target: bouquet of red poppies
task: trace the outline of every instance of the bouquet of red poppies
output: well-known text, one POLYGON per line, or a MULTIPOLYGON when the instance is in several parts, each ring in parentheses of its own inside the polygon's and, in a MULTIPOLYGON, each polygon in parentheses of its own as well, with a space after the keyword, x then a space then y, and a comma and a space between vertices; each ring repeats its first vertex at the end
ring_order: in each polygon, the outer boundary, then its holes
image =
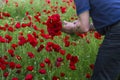
POLYGON ((60 15, 58 14, 54 14, 51 16, 49 16, 47 22, 46 21, 47 29, 48 33, 52 36, 57 36, 60 32, 62 28, 62 23, 60 19, 60 15))

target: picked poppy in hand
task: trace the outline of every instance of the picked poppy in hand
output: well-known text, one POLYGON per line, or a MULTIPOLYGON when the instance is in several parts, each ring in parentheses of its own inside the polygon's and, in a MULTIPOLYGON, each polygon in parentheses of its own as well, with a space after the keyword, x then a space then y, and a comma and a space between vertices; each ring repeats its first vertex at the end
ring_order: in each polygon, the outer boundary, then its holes
POLYGON ((58 14, 53 14, 53 15, 48 17, 48 19, 46 23, 47 27, 47 32, 48 30, 49 35, 54 36, 55 36, 59 35, 62 28, 62 23, 60 19, 60 15, 58 14))

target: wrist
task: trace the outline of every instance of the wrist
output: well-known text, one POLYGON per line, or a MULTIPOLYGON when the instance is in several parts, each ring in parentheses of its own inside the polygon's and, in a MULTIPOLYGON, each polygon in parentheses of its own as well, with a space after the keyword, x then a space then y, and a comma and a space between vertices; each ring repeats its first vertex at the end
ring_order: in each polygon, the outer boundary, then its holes
POLYGON ((90 27, 89 30, 95 30, 95 28, 93 24, 94 23, 90 23, 90 27))
POLYGON ((74 33, 81 32, 80 28, 80 24, 79 20, 76 20, 74 23, 75 27, 74 25, 73 30, 74 33))

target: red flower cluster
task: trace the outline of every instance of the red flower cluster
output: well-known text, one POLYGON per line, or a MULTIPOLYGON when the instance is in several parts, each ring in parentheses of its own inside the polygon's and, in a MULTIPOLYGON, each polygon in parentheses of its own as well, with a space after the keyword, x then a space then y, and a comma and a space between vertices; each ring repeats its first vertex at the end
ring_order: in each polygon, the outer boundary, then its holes
POLYGON ((31 52, 29 52, 27 53, 30 58, 34 58, 34 54, 31 52))
POLYGON ((0 36, 0 43, 10 43, 12 40, 12 36, 8 35, 7 33, 5 36, 5 37, 0 36))
POLYGON ((51 52, 53 50, 56 52, 60 52, 58 51, 62 49, 61 48, 59 45, 52 42, 47 42, 45 49, 46 47, 46 51, 51 52))
POLYGON ((61 6, 60 9, 62 14, 66 13, 66 7, 61 6))
POLYGON ((28 66, 27 69, 28 71, 32 71, 34 68, 34 66, 28 66))
POLYGON ((94 67, 94 64, 90 64, 89 66, 93 71, 94 67))
POLYGON ((9 67, 12 69, 14 69, 16 65, 15 62, 9 62, 9 67))
POLYGON ((67 54, 66 59, 69 60, 70 60, 69 66, 71 70, 76 70, 76 68, 75 64, 79 61, 78 56, 72 56, 71 54, 67 54))
POLYGON ((35 18, 35 22, 39 22, 40 23, 41 18, 40 20, 41 13, 40 12, 36 12, 38 13, 33 17, 35 18))
POLYGON ((44 69, 40 69, 39 72, 41 74, 46 74, 46 70, 44 69))
POLYGON ((44 47, 44 45, 40 45, 37 50, 38 52, 42 51, 42 50, 44 47))
POLYGON ((95 31, 94 36, 96 39, 102 39, 101 33, 100 35, 97 31, 96 33, 95 31))
POLYGON ((15 56, 14 51, 15 50, 9 49, 8 48, 8 53, 12 56, 10 57, 14 57, 15 56))
MULTIPOLYGON (((78 49, 76 45, 80 45, 78 41, 72 41, 71 36, 67 35, 59 36, 60 35, 61 35, 62 23, 59 14, 54 14, 52 13, 56 13, 60 12, 62 15, 68 11, 66 10, 70 7, 68 6, 73 6, 75 10, 75 4, 74 6, 72 2, 75 0, 61 0, 62 2, 67 3, 66 5, 62 5, 62 6, 59 5, 59 1, 55 1, 55 5, 52 5, 53 2, 51 3, 52 0, 44 0, 47 2, 42 5, 50 7, 47 9, 48 8, 43 9, 41 13, 31 5, 29 9, 30 9, 34 12, 29 11, 31 10, 26 10, 25 15, 24 17, 21 16, 17 17, 7 12, 0 12, 0 19, 3 20, 0 24, 0 30, 1 32, 0 39, 1 49, 0 47, 1 52, 0 60, 0 70, 2 70, 1 77, 3 77, 3 79, 20 80, 30 80, 39 79, 41 78, 48 79, 47 74, 48 76, 50 72, 55 74, 51 74, 50 79, 53 80, 62 80, 66 78, 74 80, 74 77, 70 75, 73 71, 73 70, 77 70, 77 66, 79 66, 80 65, 76 65, 79 61, 79 57, 71 54, 68 52, 73 51, 75 47, 78 49), (47 34, 45 28, 44 27, 43 29, 43 25, 47 26, 48 33, 47 34), (53 14, 54 15, 49 16, 47 21, 45 21, 46 16, 51 15, 49 14, 53 14), (61 41, 57 41, 61 43, 57 43, 56 39, 63 40, 61 41), (57 38, 54 38, 54 36, 58 36, 57 38), (3 54, 5 56, 1 57, 3 54), (41 16, 43 15, 44 17, 41 16), (21 19, 23 20, 18 20, 21 19), (39 53, 41 54, 36 54, 39 53), (11 74, 12 71, 12 76, 11 74)), ((87 33, 82 34, 76 33, 76 35, 84 39, 88 43, 90 43, 90 40, 88 40, 87 33)), ((101 35, 99 33, 95 32, 94 37, 98 39, 101 39, 101 35)), ((76 19, 77 19, 75 14, 69 18, 69 21, 72 21, 76 19)), ((89 72, 85 74, 84 73, 84 77, 89 78, 92 76, 89 72)), ((9 4, 9 0, 2 0, 7 3, 6 6, 11 6, 11 1, 9 4)), ((90 64, 88 67, 92 70, 94 69, 94 64, 90 64)), ((13 5, 17 7, 19 6, 19 2, 14 2, 13 5)), ((29 0, 29 3, 34 5, 34 0, 29 0)), ((76 75, 75 79, 82 78, 76 75)), ((27 7, 24 5, 22 5, 22 7, 27 7)))
POLYGON ((18 30, 21 26, 21 23, 19 22, 18 21, 15 25, 15 26, 18 30))
POLYGON ((25 78, 25 80, 33 80, 33 75, 31 74, 27 74, 25 78))
POLYGON ((10 13, 6 12, 2 12, 2 15, 5 17, 10 17, 10 13))
POLYGON ((18 35, 18 40, 19 40, 18 44, 21 46, 25 44, 26 42, 27 44, 27 39, 24 39, 26 38, 22 35, 20 35, 19 37, 18 35))
POLYGON ((38 43, 37 39, 32 35, 30 34, 26 35, 28 36, 28 42, 34 47, 36 47, 38 43))
POLYGON ((69 36, 65 36, 65 38, 63 40, 65 47, 69 47, 70 45, 69 36))
POLYGON ((86 75, 86 79, 87 77, 88 79, 92 77, 91 76, 88 72, 86 75))
POLYGON ((46 23, 48 32, 51 36, 55 36, 59 35, 62 28, 62 22, 61 22, 59 14, 55 14, 51 16, 50 15, 46 23))
POLYGON ((5 70, 7 66, 8 62, 2 57, 0 57, 0 68, 1 70, 5 70))
POLYGON ((51 0, 46 0, 46 3, 49 4, 51 3, 51 0))

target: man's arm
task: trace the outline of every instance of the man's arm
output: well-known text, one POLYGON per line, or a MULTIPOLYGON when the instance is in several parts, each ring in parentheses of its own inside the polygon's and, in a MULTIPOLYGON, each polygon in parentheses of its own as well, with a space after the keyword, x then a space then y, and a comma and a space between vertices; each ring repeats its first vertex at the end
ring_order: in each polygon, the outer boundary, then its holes
POLYGON ((81 33, 88 32, 90 27, 89 18, 89 11, 88 10, 82 13, 78 16, 78 20, 74 23, 75 25, 74 29, 73 29, 75 34, 75 32, 77 32, 81 33))
POLYGON ((83 33, 88 31, 91 30, 91 27, 93 31, 94 30, 94 26, 91 26, 89 22, 89 11, 90 9, 89 0, 74 0, 76 7, 76 11, 78 16, 78 20, 76 20, 73 22, 64 22, 64 27, 63 25, 62 31, 69 34, 78 32, 79 33, 83 33))
POLYGON ((89 31, 90 30, 95 30, 95 29, 92 23, 90 25, 89 20, 89 11, 86 11, 82 13, 78 16, 78 20, 76 20, 72 22, 66 22, 65 20, 64 25, 64 27, 63 25, 62 31, 69 34, 78 33, 84 33, 89 31))

